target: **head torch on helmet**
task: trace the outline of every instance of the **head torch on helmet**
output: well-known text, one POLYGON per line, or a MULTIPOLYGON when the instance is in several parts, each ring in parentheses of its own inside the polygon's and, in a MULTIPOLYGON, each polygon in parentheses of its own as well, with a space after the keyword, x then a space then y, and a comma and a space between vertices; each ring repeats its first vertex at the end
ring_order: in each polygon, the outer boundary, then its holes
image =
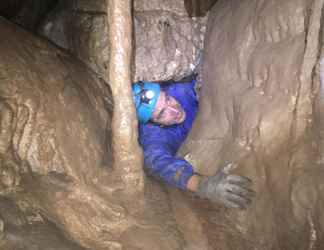
POLYGON ((137 116, 140 122, 145 123, 150 119, 155 107, 158 98, 160 93, 160 88, 159 84, 156 83, 146 82, 141 81, 136 83, 133 86, 133 96, 136 108, 137 114, 137 116))
POLYGON ((140 103, 150 104, 148 103, 154 98, 155 94, 155 92, 153 90, 147 89, 144 88, 144 82, 141 81, 139 82, 138 83, 141 89, 139 93, 136 95, 140 95, 140 103))

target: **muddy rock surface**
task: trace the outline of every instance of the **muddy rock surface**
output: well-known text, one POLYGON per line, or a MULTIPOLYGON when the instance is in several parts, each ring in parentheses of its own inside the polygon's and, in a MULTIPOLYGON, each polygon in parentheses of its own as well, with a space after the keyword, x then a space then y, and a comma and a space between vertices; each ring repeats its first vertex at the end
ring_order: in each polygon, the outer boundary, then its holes
MULTIPOLYGON (((133 80, 160 80, 179 79, 189 74, 195 67, 198 62, 201 49, 203 45, 203 36, 205 31, 206 17, 194 18, 189 17, 183 1, 150 1, 136 0, 134 5, 135 47, 133 80)), ((108 31, 106 25, 106 10, 105 1, 101 0, 91 1, 86 1, 79 0, 75 1, 61 1, 53 11, 49 13, 42 23, 39 28, 39 33, 63 48, 67 49, 84 62, 100 75, 103 75, 109 64, 108 31)))
POLYGON ((113 169, 111 141, 112 94, 108 85, 100 79, 82 63, 49 44, 1 18, 0 29, 5 38, 0 41, 0 80, 0 193, 4 200, 0 200, 0 246, 4 246, 8 249, 21 247, 25 250, 44 249, 55 249, 56 243, 59 249, 92 249, 96 250, 117 249, 161 249, 165 250, 181 249, 184 240, 173 218, 166 193, 157 183, 147 183, 148 190, 143 190, 143 196, 134 196, 127 200, 120 170, 113 169))
POLYGON ((319 180, 324 178, 324 166, 318 161, 320 152, 318 147, 323 116, 322 103, 322 95, 319 90, 318 63, 322 50, 322 15, 323 1, 310 1, 306 0, 292 1, 225 1, 218 1, 209 15, 203 58, 202 88, 200 95, 200 111, 191 134, 182 150, 182 155, 192 162, 198 172, 211 175, 221 166, 229 162, 239 163, 235 172, 253 179, 257 196, 251 208, 245 211, 222 211, 205 217, 200 209, 199 216, 206 219, 210 225, 216 223, 221 229, 208 235, 211 238, 223 239, 221 245, 212 247, 218 249, 323 249, 323 220, 319 212, 323 207, 323 186, 319 180), (207 219, 215 216, 214 220, 207 219))
MULTIPOLYGON (((107 47, 105 1, 62 1, 43 23, 41 32, 55 43, 71 52, 93 69, 96 74, 80 62, 58 49, 5 21, 0 19, 0 31, 4 38, 0 42, 0 248, 29 250, 40 249, 51 250, 55 246, 65 250, 91 249, 98 250, 115 249, 208 250, 244 250, 248 249, 269 250, 319 250, 324 248, 324 197, 323 193, 324 161, 324 111, 324 63, 320 64, 323 53, 323 0, 242 0, 218 0, 209 14, 200 75, 200 111, 192 131, 180 154, 193 164, 197 172, 208 175, 214 174, 218 168, 229 162, 234 162, 238 166, 233 172, 252 178, 257 195, 251 206, 246 210, 232 210, 198 199, 192 195, 172 188, 164 189, 159 182, 146 178, 143 194, 126 201, 121 173, 113 169, 113 155, 111 147, 112 94, 102 74, 109 65, 109 51, 107 47)), ((201 48, 203 20, 188 18, 188 9, 193 12, 198 1, 151 1, 135 0, 136 64, 134 79, 161 80, 180 78, 191 70, 201 48)))
POLYGON ((45 219, 39 214, 32 210, 24 209, 23 204, 20 204, 20 208, 13 200, 6 198, 0 198, 0 212, 1 216, 0 229, 1 233, 0 248, 5 250, 10 249, 38 250, 36 249, 53 250, 59 249, 62 250, 85 250, 85 249, 67 240, 60 230, 56 228, 56 226, 45 219))
POLYGON ((59 1, 55 8, 47 15, 38 27, 38 33, 47 38, 55 44, 71 52, 75 56, 84 62, 98 74, 103 77, 104 73, 108 66, 109 57, 108 38, 108 32, 106 22, 106 2, 102 0, 91 1, 91 5, 88 1, 76 0, 78 1, 59 1))
POLYGON ((184 0, 185 7, 190 17, 194 17, 205 16, 210 10, 217 1, 218 0, 184 0))

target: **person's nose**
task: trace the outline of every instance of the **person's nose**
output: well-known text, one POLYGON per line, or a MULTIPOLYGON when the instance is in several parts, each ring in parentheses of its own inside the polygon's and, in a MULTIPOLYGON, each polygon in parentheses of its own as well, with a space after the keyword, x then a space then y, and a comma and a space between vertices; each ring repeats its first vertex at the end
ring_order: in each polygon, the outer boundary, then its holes
POLYGON ((172 98, 170 101, 169 106, 174 107, 172 108, 180 109, 180 105, 176 100, 172 98))

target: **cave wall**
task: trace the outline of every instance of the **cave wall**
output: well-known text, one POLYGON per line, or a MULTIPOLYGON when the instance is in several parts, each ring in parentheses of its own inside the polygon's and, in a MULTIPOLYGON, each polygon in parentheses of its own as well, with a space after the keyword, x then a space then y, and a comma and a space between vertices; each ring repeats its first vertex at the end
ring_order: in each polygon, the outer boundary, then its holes
MULTIPOLYGON (((189 17, 185 7, 184 1, 150 1, 136 0, 134 3, 134 28, 135 46, 133 74, 132 79, 135 81, 140 79, 149 80, 160 80, 179 79, 191 73, 198 62, 203 43, 203 37, 207 17, 191 18, 189 17)), ((92 1, 91 4, 87 1, 76 0, 78 1, 60 1, 56 8, 50 13, 47 16, 39 27, 39 33, 61 47, 66 49, 83 61, 102 77, 109 63, 108 32, 106 25, 106 12, 105 1, 101 0, 92 1)))
POLYGON ((187 12, 188 13, 190 17, 205 16, 212 7, 217 1, 218 0, 184 0, 184 2, 187 12))
MULTIPOLYGON (((0 19, 0 30, 5 38, 0 40, 0 221, 0 247, 29 250, 40 249, 94 249, 98 250, 145 249, 169 250, 180 249, 183 244, 183 238, 172 215, 167 196, 159 184, 150 181, 146 181, 146 189, 130 197, 128 190, 133 186, 137 190, 139 183, 134 183, 134 176, 126 176, 122 173, 133 173, 135 158, 131 158, 133 166, 128 165, 123 169, 117 168, 118 164, 113 165, 112 140, 112 94, 109 86, 84 64, 62 50, 3 19, 0 19), (9 206, 13 211, 6 211, 9 206)), ((129 124, 123 124, 125 130, 129 124)), ((142 176, 142 168, 138 174, 142 176)), ((126 146, 121 143, 120 147, 126 146)))
POLYGON ((21 0, 16 0, 12 1, 1 1, 0 6, 0 15, 6 17, 6 18, 10 18, 16 15, 18 15, 17 14, 23 3, 21 0))
POLYGON ((58 249, 63 250, 85 250, 85 249, 70 241, 63 235, 61 231, 57 229, 55 225, 45 219, 40 215, 34 211, 26 209, 24 210, 21 209, 22 206, 17 205, 14 199, 12 199, 1 197, 0 200, 0 248, 4 250, 9 250, 13 249, 16 250, 20 249, 29 250, 41 249, 46 250, 54 250, 58 249))
MULTIPOLYGON (((47 174, 51 172, 66 173, 77 179, 82 179, 83 174, 94 175, 101 163, 96 160, 98 153, 108 159, 112 158, 109 148, 98 150, 106 145, 105 137, 100 136, 100 132, 105 133, 111 117, 107 112, 111 107, 112 103, 110 90, 103 82, 95 79, 95 75, 82 64, 77 68, 72 68, 68 57, 61 51, 47 51, 47 44, 40 40, 35 39, 27 32, 20 31, 14 34, 14 26, 10 29, 2 19, 2 33, 9 35, 0 41, 2 50, 1 77, 2 81, 1 88, 2 108, 8 115, 8 121, 2 125, 7 126, 2 135, 2 151, 3 155, 10 147, 12 134, 17 132, 17 137, 13 141, 12 147, 17 153, 17 157, 22 161, 28 162, 25 168, 39 174, 47 174), (54 152, 59 148, 68 148, 71 154, 67 157, 62 157, 54 152), (84 161, 83 157, 89 157, 94 167, 87 170, 83 167, 84 161), (80 134, 80 123, 94 128, 94 131, 86 129, 80 134), (26 37, 26 42, 20 45, 17 36, 23 37, 24 33, 26 37), (79 93, 90 106, 78 103, 80 99, 79 93), (107 98, 110 108, 105 109, 103 95, 107 98), (75 163, 78 167, 70 167, 70 163, 78 159, 75 163), (86 84, 81 86, 79 84, 84 81, 88 82, 89 88, 86 84), (83 113, 75 111, 82 106, 83 113), (45 71, 56 72, 52 76, 45 71), (56 130, 55 127, 63 127, 63 130, 56 130), (83 141, 76 143, 77 137, 83 141), (15 35, 11 39, 10 31, 15 35), (88 88, 94 89, 90 94, 88 88), (93 143, 88 140, 93 137, 93 143), (26 130, 26 123, 28 123, 28 130, 26 130), (44 152, 49 153, 46 157, 44 152), (5 133, 11 130, 10 134, 5 133), (64 100, 69 100, 69 104, 64 100), (87 144, 87 149, 83 148, 87 144)), ((66 151, 61 149, 57 151, 66 151)))
MULTIPOLYGON (((203 54, 202 89, 200 95, 200 111, 191 134, 181 152, 195 167, 198 172, 210 175, 227 162, 239 163, 235 172, 250 177, 253 181, 257 196, 251 208, 244 212, 224 212, 224 217, 229 218, 228 224, 235 224, 247 242, 252 242, 257 249, 323 249, 323 225, 319 212, 323 206, 322 186, 320 180, 324 174, 323 167, 317 161, 317 142, 313 140, 319 136, 314 130, 314 98, 319 79, 315 75, 322 44, 321 39, 323 1, 310 1, 306 0, 280 1, 267 1, 218 1, 210 13, 205 40, 205 49, 203 54)), ((246 249, 243 243, 239 248, 228 245, 224 249, 246 249)))
MULTIPOLYGON (((196 249, 322 249, 324 227, 322 211, 324 199, 322 192, 323 168, 320 153, 321 121, 321 106, 314 101, 316 96, 321 101, 317 63, 322 51, 322 16, 323 0, 251 1, 219 0, 209 15, 201 73, 200 111, 191 134, 181 151, 182 155, 193 164, 198 172, 210 175, 227 162, 237 162, 239 167, 234 172, 250 177, 258 194, 251 207, 245 211, 226 210, 221 206, 194 199, 179 193, 168 198, 156 182, 147 181, 146 217, 131 214, 119 200, 121 187, 119 181, 108 170, 112 159, 108 141, 101 135, 109 133, 112 105, 109 88, 81 63, 59 50, 1 20, 0 31, 7 38, 0 40, 1 57, 0 64, 0 138, 1 194, 11 197, 21 207, 30 209, 45 231, 54 229, 47 219, 55 223, 53 244, 62 238, 62 248, 83 249, 65 240, 64 235, 85 247, 96 249, 196 249)), ((146 36, 136 36, 137 49, 143 50, 145 60, 136 64, 136 78, 145 76, 151 80, 177 78, 188 73, 196 61, 190 59, 192 55, 197 59, 201 41, 200 20, 189 19, 182 1, 135 1, 135 24, 146 36), (187 53, 176 58, 177 50, 187 53), (168 66, 173 60, 177 63, 168 66)), ((109 63, 109 52, 104 46, 106 37, 104 1, 75 1, 57 6, 57 10, 50 14, 42 27, 58 45, 68 49, 89 65, 102 77, 101 73, 109 63)), ((0 220, 0 246, 5 241, 11 248, 15 238, 40 244, 27 233, 30 228, 15 224, 13 220, 0 220)), ((0 210, 1 217, 11 215, 0 210)), ((0 208, 8 202, 0 201, 0 208)))
POLYGON ((135 53, 135 65, 134 80, 140 80, 142 79, 154 81, 176 79, 180 79, 190 74, 194 69, 199 60, 200 53, 202 49, 206 18, 190 18, 185 8, 183 1, 134 1, 135 9, 135 44, 136 48, 135 53))
MULTIPOLYGON (((46 220, 50 219, 61 230, 65 227, 69 228, 64 232, 80 231, 72 236, 67 237, 76 239, 80 233, 90 229, 87 216, 73 217, 73 213, 79 211, 91 213, 92 209, 86 209, 85 192, 80 192, 83 196, 78 203, 78 190, 90 185, 91 179, 99 175, 105 165, 107 170, 111 165, 112 154, 109 145, 109 136, 112 104, 110 92, 108 86, 83 65, 59 50, 52 47, 43 40, 37 39, 33 35, 6 21, 2 18, 0 24, 1 33, 5 38, 0 41, 1 58, 0 63, 0 76, 1 80, 0 89, 0 177, 1 195, 10 197, 17 206, 24 211, 30 211, 38 217, 37 221, 22 224, 12 231, 12 225, 5 220, 4 230, 1 242, 9 246, 18 246, 17 241, 25 242, 24 249, 30 249, 34 245, 42 246, 47 241, 48 248, 53 247, 55 241, 50 241, 46 235, 41 235, 35 231, 34 242, 29 233, 38 221, 41 227, 45 226, 44 230, 51 230, 50 226, 46 226, 46 220), (88 228, 82 226, 80 230, 76 229, 83 219, 87 220, 88 228), (43 244, 36 238, 44 238, 43 244), (74 210, 71 204, 78 204, 74 210)), ((88 196, 97 199, 99 194, 93 193, 88 196)), ((8 212, 1 213, 1 217, 8 217, 8 212)), ((85 236, 82 241, 87 241, 85 236)), ((96 212, 101 213, 98 208, 96 212)))
POLYGON ((32 32, 36 32, 37 28, 40 23, 44 18, 49 11, 54 8, 58 1, 59 0, 14 0, 12 1, 1 1, 0 6, 0 15, 18 24, 28 30, 32 32))

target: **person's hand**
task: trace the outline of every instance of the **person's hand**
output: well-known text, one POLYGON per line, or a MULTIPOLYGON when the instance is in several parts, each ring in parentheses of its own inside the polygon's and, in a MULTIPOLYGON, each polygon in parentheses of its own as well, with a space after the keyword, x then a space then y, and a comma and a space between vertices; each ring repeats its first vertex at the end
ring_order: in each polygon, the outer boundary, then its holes
POLYGON ((237 175, 230 175, 229 172, 233 165, 234 164, 229 164, 224 167, 218 170, 214 176, 204 176, 200 179, 196 193, 199 197, 208 199, 214 202, 222 202, 226 207, 231 208, 246 208, 250 204, 255 193, 250 187, 253 181, 245 177, 237 175))

